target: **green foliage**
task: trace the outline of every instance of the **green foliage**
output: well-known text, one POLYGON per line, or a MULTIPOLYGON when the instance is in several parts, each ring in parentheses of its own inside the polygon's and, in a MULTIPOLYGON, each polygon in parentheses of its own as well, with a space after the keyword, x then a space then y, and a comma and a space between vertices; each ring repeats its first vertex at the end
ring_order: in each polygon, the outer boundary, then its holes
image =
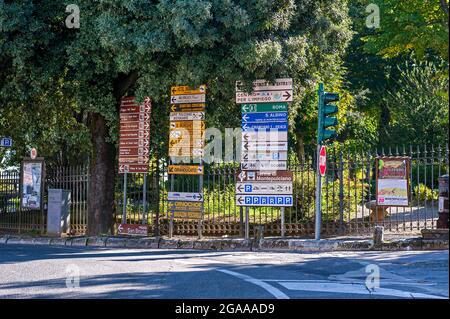
POLYGON ((438 200, 439 195, 439 191, 436 189, 431 189, 424 184, 420 183, 419 185, 415 186, 413 190, 414 194, 414 199, 417 200, 420 204, 420 202, 424 202, 425 200, 429 201, 434 200, 438 200))
POLYGON ((396 86, 390 89, 387 93, 388 106, 391 114, 388 142, 394 142, 400 144, 416 143, 421 145, 426 144, 442 145, 447 143, 449 131, 448 90, 449 81, 448 76, 443 75, 440 71, 446 67, 446 63, 442 62, 439 64, 431 61, 425 62, 419 62, 413 59, 400 68, 400 79, 396 81, 396 86))
MULTIPOLYGON (((285 76, 294 78, 296 89, 291 121, 301 109, 303 97, 316 88, 318 81, 331 81, 340 73, 341 59, 351 35, 346 0, 304 1, 285 0, 279 1, 237 1, 227 0, 165 1, 153 2, 136 0, 123 2, 112 0, 84 2, 80 4, 80 30, 64 28, 66 1, 41 1, 38 5, 29 0, 13 4, 2 0, 0 4, 0 65, 4 66, 1 71, 0 100, 2 104, 1 116, 5 120, 0 123, 1 132, 15 138, 17 158, 22 156, 30 146, 36 146, 42 156, 70 162, 84 158, 92 149, 89 116, 92 112, 105 116, 110 129, 108 139, 116 143, 118 127, 118 98, 122 95, 136 95, 139 101, 149 94, 153 102, 151 151, 162 156, 167 153, 169 86, 179 84, 194 86, 204 83, 208 85, 207 125, 219 128, 239 126, 239 109, 234 102, 234 85, 236 80, 252 81, 256 78, 272 79, 285 76)), ((310 121, 301 125, 314 125, 311 115, 316 105, 308 104, 307 112, 310 121)), ((294 132, 302 130, 301 126, 292 126, 294 132)))
POLYGON ((421 59, 425 57, 428 50, 432 51, 448 61, 448 40, 449 36, 448 21, 448 0, 432 0, 428 1, 418 0, 379 0, 373 2, 379 5, 380 9, 380 29, 376 31, 372 36, 368 36, 364 38, 366 42, 365 48, 368 52, 377 54, 384 57, 389 58, 395 57, 406 53, 415 52, 417 56, 421 59))

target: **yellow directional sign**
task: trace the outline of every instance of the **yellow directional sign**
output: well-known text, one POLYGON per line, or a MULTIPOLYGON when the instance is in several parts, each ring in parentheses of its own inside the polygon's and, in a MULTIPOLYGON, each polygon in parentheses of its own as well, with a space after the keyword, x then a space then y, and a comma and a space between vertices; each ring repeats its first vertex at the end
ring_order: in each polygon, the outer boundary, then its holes
POLYGON ((176 147, 184 147, 201 148, 203 147, 205 143, 203 138, 196 138, 192 139, 186 138, 184 138, 179 139, 169 139, 169 148, 176 147))
POLYGON ((172 202, 168 202, 168 209, 171 211, 182 211, 197 212, 201 211, 202 207, 202 202, 198 202, 178 201, 174 201, 172 202))
POLYGON ((205 94, 206 92, 206 85, 202 85, 197 89, 191 89, 187 86, 172 86, 171 89, 171 95, 184 95, 201 94, 205 94))
POLYGON ((170 111, 173 112, 204 112, 205 110, 205 103, 194 103, 192 104, 171 104, 170 111))
POLYGON ((171 121, 169 127, 170 125, 170 129, 183 128, 189 130, 205 130, 205 123, 206 122, 198 120, 200 121, 171 121))
POLYGON ((169 165, 169 169, 168 173, 171 174, 193 175, 203 175, 204 171, 204 170, 203 166, 199 165, 169 165))
POLYGON ((201 213, 200 211, 196 212, 192 211, 174 211, 173 214, 174 219, 201 219, 201 213))

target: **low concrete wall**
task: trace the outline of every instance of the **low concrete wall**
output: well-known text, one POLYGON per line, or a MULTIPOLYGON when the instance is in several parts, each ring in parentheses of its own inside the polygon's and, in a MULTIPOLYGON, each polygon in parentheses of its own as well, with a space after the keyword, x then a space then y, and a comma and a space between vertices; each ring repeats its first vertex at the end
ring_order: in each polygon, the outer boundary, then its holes
POLYGON ((247 240, 243 239, 210 239, 180 238, 158 238, 152 237, 140 238, 118 237, 85 237, 63 238, 4 236, 0 238, 0 244, 19 244, 86 247, 130 248, 151 249, 166 249, 211 250, 215 251, 219 250, 242 251, 282 251, 305 252, 348 251, 367 251, 371 250, 386 251, 419 250, 441 250, 448 249, 448 240, 438 239, 408 238, 385 241, 378 245, 374 246, 372 240, 328 239, 318 241, 310 239, 291 239, 267 238, 258 240, 254 239, 247 240))

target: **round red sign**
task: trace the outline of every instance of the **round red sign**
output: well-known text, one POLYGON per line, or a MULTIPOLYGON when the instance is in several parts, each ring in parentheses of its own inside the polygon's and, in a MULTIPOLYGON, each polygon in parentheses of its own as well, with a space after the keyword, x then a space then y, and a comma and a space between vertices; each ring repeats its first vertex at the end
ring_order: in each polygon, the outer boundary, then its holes
POLYGON ((319 154, 319 168, 320 174, 321 176, 325 176, 326 172, 326 148, 325 146, 321 146, 319 154))
POLYGON ((35 159, 37 156, 37 152, 36 148, 32 148, 30 152, 30 155, 31 159, 35 159))

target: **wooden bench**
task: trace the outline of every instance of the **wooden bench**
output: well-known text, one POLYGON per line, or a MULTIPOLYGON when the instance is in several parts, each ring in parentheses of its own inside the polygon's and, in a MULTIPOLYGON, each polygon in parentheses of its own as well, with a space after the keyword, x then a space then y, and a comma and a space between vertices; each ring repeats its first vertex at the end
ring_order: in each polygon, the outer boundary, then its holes
POLYGON ((386 216, 387 218, 388 212, 388 210, 389 206, 377 206, 376 199, 365 203, 365 207, 371 211, 370 216, 370 221, 373 222, 378 222, 383 221, 386 216))

